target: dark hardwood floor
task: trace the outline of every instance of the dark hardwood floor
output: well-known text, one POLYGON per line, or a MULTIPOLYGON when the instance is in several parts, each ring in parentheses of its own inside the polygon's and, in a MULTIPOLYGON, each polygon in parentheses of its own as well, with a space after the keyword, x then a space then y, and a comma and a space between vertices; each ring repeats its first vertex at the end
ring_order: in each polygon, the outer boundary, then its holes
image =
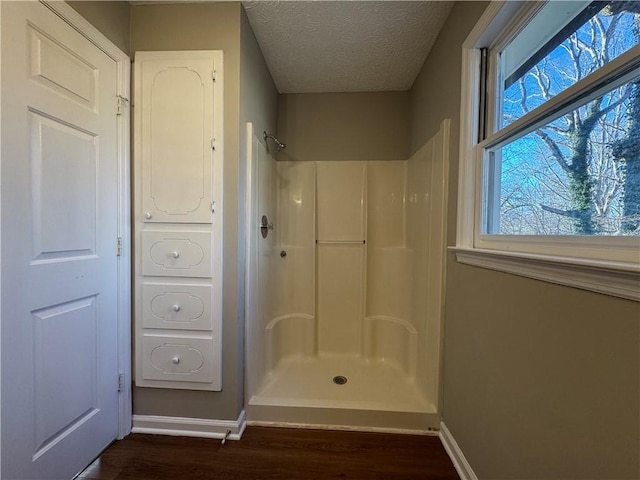
POLYGON ((131 480, 194 479, 309 480, 318 479, 403 480, 407 479, 448 480, 459 478, 438 437, 335 431, 255 427, 248 427, 240 441, 228 441, 222 446, 220 440, 135 434, 115 443, 77 478, 83 480, 131 480))

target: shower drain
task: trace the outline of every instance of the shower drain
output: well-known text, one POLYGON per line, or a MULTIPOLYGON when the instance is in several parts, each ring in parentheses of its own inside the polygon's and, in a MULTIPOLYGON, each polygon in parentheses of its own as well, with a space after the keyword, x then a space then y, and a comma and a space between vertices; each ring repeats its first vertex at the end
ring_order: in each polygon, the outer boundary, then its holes
POLYGON ((333 378, 333 382, 338 385, 343 385, 347 383, 348 379, 344 376, 339 375, 334 377, 333 378))

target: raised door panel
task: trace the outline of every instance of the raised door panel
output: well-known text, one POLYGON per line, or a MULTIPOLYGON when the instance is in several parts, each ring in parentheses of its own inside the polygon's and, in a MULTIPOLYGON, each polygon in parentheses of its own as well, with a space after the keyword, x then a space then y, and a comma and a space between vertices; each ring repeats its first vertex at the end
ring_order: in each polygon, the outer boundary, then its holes
POLYGON ((212 75, 214 67, 212 59, 197 59, 181 60, 169 58, 142 60, 142 90, 141 94, 142 122, 142 200, 143 218, 145 222, 212 223, 213 82, 212 75))
POLYGON ((37 263, 68 260, 81 257, 86 259, 97 254, 96 241, 96 221, 98 210, 96 177, 99 171, 98 135, 86 132, 82 126, 72 126, 61 120, 37 112, 29 112, 31 158, 33 222, 33 262, 37 263))
POLYGON ((98 112, 98 105, 97 98, 99 70, 93 63, 78 52, 69 49, 37 26, 31 24, 27 26, 30 61, 30 79, 58 94, 81 105, 94 112, 98 112))
POLYGON ((142 287, 143 307, 143 328, 177 329, 190 330, 202 330, 206 331, 212 329, 211 302, 212 287, 207 285, 146 284, 142 287))

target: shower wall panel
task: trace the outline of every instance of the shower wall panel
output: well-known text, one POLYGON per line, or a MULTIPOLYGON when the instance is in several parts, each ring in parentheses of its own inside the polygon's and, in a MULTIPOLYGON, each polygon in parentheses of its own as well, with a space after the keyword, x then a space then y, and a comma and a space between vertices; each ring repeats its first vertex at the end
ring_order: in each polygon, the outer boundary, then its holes
POLYGON ((358 355, 361 351, 364 291, 365 221, 365 190, 366 164, 362 162, 317 162, 316 192, 317 200, 317 283, 318 348, 321 353, 358 355))
POLYGON ((392 247, 376 248, 367 246, 367 292, 366 317, 372 317, 383 316, 404 319, 410 319, 412 314, 411 308, 412 278, 412 251, 405 247, 392 247))
POLYGON ((405 177, 406 161, 376 161, 367 163, 367 243, 369 247, 381 248, 392 247, 403 247, 405 243, 405 177))
POLYGON ((364 355, 368 360, 392 366, 409 379, 413 379, 416 371, 417 332, 414 326, 415 321, 412 317, 411 298, 412 292, 414 251, 407 247, 407 199, 406 194, 407 178, 407 161, 401 162, 369 162, 367 166, 367 271, 366 290, 367 300, 364 324, 364 355))
POLYGON ((365 239, 365 217, 364 213, 365 205, 365 182, 366 162, 317 162, 317 242, 358 242, 362 243, 365 239))
POLYGON ((247 324, 246 331, 247 343, 252 346, 248 353, 254 357, 248 360, 255 366, 247 372, 247 384, 249 390, 254 390, 262 379, 268 374, 269 367, 265 360, 271 344, 266 337, 266 327, 274 318, 276 302, 274 296, 276 289, 272 280, 274 273, 273 260, 276 240, 272 230, 265 240, 261 235, 259 226, 262 215, 267 215, 271 220, 275 216, 276 210, 275 196, 276 192, 275 174, 276 164, 274 159, 270 156, 261 140, 253 129, 253 124, 247 123, 247 147, 248 206, 246 230, 251 240, 248 244, 246 285, 247 297, 246 302, 247 308, 246 312, 247 324))
POLYGON ((431 140, 407 161, 407 246, 411 252, 412 258, 412 279, 410 287, 411 311, 410 317, 414 326, 419 331, 423 329, 426 318, 427 289, 428 249, 428 235, 430 224, 431 161, 432 161, 433 142, 431 140))
POLYGON ((413 270, 411 290, 411 320, 418 334, 417 365, 423 366, 426 372, 416 377, 417 383, 427 397, 437 403, 439 388, 439 369, 441 354, 443 304, 444 264, 446 224, 448 167, 449 120, 444 120, 440 131, 410 158, 407 165, 407 245, 413 253, 412 266, 413 270))
POLYGON ((367 295, 366 317, 382 316, 405 319, 410 317, 411 252, 407 250, 405 243, 405 179, 406 162, 369 162, 367 166, 367 295))
POLYGON ((275 299, 276 303, 275 317, 294 313, 315 317, 315 223, 316 213, 315 190, 315 164, 311 162, 277 162, 277 214, 275 231, 278 241, 278 254, 275 258, 275 299))
POLYGON ((317 253, 318 283, 318 300, 317 304, 318 320, 318 345, 320 353, 333 354, 343 354, 360 355, 361 349, 364 287, 363 282, 363 266, 364 246, 355 244, 351 245, 335 245, 319 244, 317 253))
MULTIPOLYGON (((425 365, 427 334, 426 330, 427 320, 428 290, 429 238, 431 207, 430 199, 432 175, 433 139, 432 139, 407 161, 407 245, 412 254, 412 280, 409 293, 410 297, 410 319, 417 332, 418 342, 417 357, 416 362, 420 365, 425 365)), ((426 390, 425 374, 421 374, 415 380, 423 392, 426 390)))
POLYGON ((447 222, 446 213, 448 209, 447 199, 449 142, 449 134, 450 124, 449 120, 444 120, 440 130, 432 139, 431 160, 430 204, 428 237, 427 302, 423 327, 425 341, 422 350, 419 354, 418 361, 429 368, 428 375, 424 375, 421 380, 426 394, 435 402, 439 402, 440 381, 439 366, 441 361, 443 336, 442 323, 444 316, 445 291, 446 235, 447 222))

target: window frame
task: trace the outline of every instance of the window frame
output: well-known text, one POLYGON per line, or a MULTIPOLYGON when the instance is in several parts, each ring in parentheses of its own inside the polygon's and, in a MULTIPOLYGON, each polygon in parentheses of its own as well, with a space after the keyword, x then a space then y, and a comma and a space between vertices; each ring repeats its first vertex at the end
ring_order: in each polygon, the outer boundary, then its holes
POLYGON ((588 76, 512 123, 498 130, 497 108, 490 109, 486 120, 487 134, 484 140, 478 141, 478 132, 480 109, 480 76, 481 48, 488 48, 490 53, 489 80, 487 84, 487 102, 495 102, 499 79, 494 56, 532 15, 536 14, 547 2, 525 3, 492 1, 462 46, 460 150, 457 231, 456 245, 453 249, 459 262, 502 271, 634 300, 640 302, 640 237, 568 236, 531 236, 483 234, 483 203, 486 199, 483 184, 485 156, 489 149, 525 134, 565 112, 577 108, 576 101, 587 101, 615 87, 602 79, 613 79, 619 86, 640 73, 640 46, 635 47, 616 58, 600 69, 598 74, 588 76))

